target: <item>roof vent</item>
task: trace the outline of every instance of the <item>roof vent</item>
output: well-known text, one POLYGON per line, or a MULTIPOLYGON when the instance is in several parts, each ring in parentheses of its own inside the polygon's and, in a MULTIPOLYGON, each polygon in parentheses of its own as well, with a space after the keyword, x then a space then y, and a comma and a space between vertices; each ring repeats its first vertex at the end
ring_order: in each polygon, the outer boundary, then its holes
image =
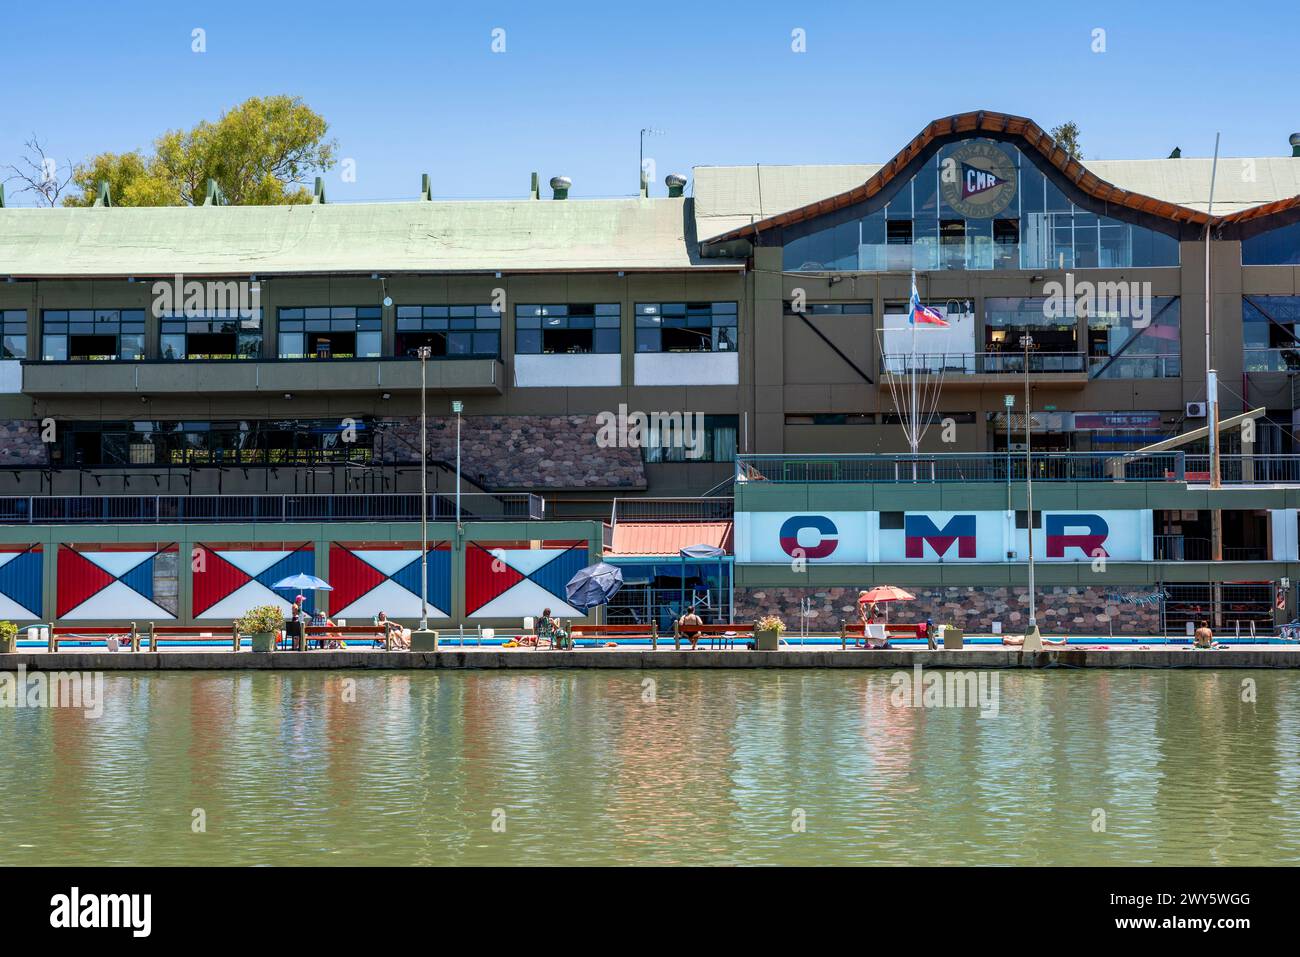
POLYGON ((558 200, 562 200, 567 199, 568 193, 572 183, 570 178, 563 176, 556 176, 551 178, 549 182, 553 192, 553 199, 558 200))
POLYGON ((1180 147, 1175 147, 1169 155, 1168 159, 1177 159, 1181 158, 1181 151, 1180 147))
POLYGON ((1289 141, 1292 148, 1292 157, 1300 157, 1300 132, 1291 134, 1289 141))
POLYGON ((675 173, 671 173, 665 177, 665 183, 668 189, 668 193, 669 197, 681 197, 688 180, 683 174, 675 173))

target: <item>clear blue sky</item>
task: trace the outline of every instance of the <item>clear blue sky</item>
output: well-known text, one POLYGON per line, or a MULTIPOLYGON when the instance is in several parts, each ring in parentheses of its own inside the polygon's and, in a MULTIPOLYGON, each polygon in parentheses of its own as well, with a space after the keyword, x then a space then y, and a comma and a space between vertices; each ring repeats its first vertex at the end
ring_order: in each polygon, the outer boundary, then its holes
POLYGON ((885 162, 931 119, 979 107, 1027 115, 1047 128, 1070 118, 1080 124, 1085 158, 1162 158, 1177 144, 1187 156, 1210 155, 1215 129, 1222 129, 1224 156, 1285 155, 1289 133, 1300 130, 1300 2, 1036 2, 964 0, 927 3, 592 3, 422 3, 376 0, 299 4, 126 0, 112 6, 78 0, 37 8, 11 6, 0 34, 0 166, 17 160, 24 139, 36 132, 59 160, 147 147, 159 132, 210 118, 250 95, 297 94, 327 119, 343 156, 356 161, 356 183, 343 183, 336 168, 326 180, 333 201, 414 197, 422 171, 434 174, 437 196, 502 197, 525 195, 530 171, 572 176, 575 197, 634 194, 640 127, 662 128, 646 145, 658 168, 653 191, 663 194, 663 174, 712 164, 885 162), (206 53, 190 51, 194 28, 206 30, 206 53), (1105 29, 1106 53, 1092 53, 1093 29, 1105 29), (794 29, 806 31, 806 53, 791 52, 794 29), (506 52, 492 53, 492 30, 504 29, 506 52))

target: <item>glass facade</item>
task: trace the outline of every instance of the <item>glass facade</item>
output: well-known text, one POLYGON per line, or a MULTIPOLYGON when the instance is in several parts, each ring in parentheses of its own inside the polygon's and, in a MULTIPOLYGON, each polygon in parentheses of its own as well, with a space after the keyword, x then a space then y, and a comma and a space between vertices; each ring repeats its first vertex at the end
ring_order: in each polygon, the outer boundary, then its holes
POLYGON ((600 304, 533 304, 517 305, 515 309, 516 353, 521 354, 616 354, 621 351, 620 320, 620 306, 616 303, 600 304))
POLYGON ((1076 207, 1016 146, 984 140, 966 140, 943 147, 913 178, 903 184, 883 208, 840 224, 819 229, 785 242, 783 268, 787 271, 857 271, 1067 269, 1178 266, 1179 242, 1170 236, 1076 207))
POLYGON ((1300 296, 1265 296, 1254 295, 1243 297, 1242 307, 1244 360, 1242 369, 1246 372, 1300 372, 1300 296))
POLYGON ((278 356, 287 359, 330 359, 377 358, 381 356, 382 324, 382 309, 378 306, 366 307, 324 307, 280 308, 278 312, 278 356))
POLYGON ((622 569, 624 584, 607 605, 607 621, 612 624, 657 624, 660 637, 671 636, 674 622, 688 609, 694 610, 705 623, 732 621, 732 560, 728 557, 721 560, 692 562, 664 556, 656 558, 630 558, 614 557, 607 559, 622 569))
POLYGON ((298 420, 167 421, 153 420, 106 421, 59 423, 59 441, 54 455, 68 465, 111 467, 161 465, 173 466, 214 464, 275 466, 339 462, 368 462, 373 458, 374 430, 368 419, 354 419, 348 441, 344 441, 345 425, 339 420, 298 420))
POLYGON ((1133 309, 1122 313, 1095 312, 1087 318, 1089 376, 1093 379, 1132 379, 1175 378, 1181 376, 1180 319, 1180 300, 1176 297, 1152 297, 1142 315, 1133 315, 1133 309))
POLYGON ((417 348, 429 346, 433 358, 478 357, 498 358, 500 354, 501 314, 490 305, 462 305, 424 306, 397 306, 395 350, 396 356, 415 356, 417 348))
POLYGON ((1300 265, 1300 222, 1268 231, 1242 241, 1242 265, 1300 265))
POLYGON ((1033 342, 1029 352, 1029 368, 1031 372, 1084 372, 1083 356, 1079 348, 1077 320, 1073 318, 1049 316, 1045 297, 1011 297, 984 299, 984 366, 986 370, 1012 373, 1025 371, 1025 349, 1021 342, 1023 336, 1029 335, 1033 342))
POLYGON ((3 328, 3 359, 27 359, 27 314, 25 310, 0 310, 0 324, 3 328))
POLYGON ((145 313, 143 309, 82 309, 78 310, 44 310, 43 315, 42 358, 46 361, 96 361, 139 360, 144 358, 145 313))
POLYGON ((165 314, 160 317, 160 357, 164 359, 256 359, 262 355, 262 324, 261 309, 255 309, 248 316, 240 315, 237 311, 217 312, 193 317, 165 314))

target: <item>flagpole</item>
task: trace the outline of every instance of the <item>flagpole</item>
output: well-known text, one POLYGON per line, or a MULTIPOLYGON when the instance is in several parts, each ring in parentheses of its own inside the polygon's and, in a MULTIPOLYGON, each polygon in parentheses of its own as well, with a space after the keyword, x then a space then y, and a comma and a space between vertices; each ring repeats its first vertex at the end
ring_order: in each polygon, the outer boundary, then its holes
MULTIPOLYGON (((919 302, 919 297, 914 303, 909 295, 909 322, 911 326, 911 357, 910 361, 911 373, 910 388, 911 416, 909 443, 913 458, 912 465, 913 479, 914 483, 918 476, 918 466, 916 458, 919 450, 919 402, 917 392, 917 341, 916 337, 917 327, 915 309, 919 302)), ((911 271, 911 294, 917 294, 915 270, 911 271)))

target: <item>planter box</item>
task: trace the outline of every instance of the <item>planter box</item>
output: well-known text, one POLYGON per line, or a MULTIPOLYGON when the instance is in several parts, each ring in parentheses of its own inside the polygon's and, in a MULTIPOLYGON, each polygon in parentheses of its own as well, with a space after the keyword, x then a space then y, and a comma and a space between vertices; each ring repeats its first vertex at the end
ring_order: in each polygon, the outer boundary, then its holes
POLYGON ((0 637, 0 654, 13 654, 17 653, 17 634, 9 637, 0 637))
POLYGON ((251 634, 252 652, 271 652, 275 650, 275 633, 255 633, 251 634))
POLYGON ((760 651, 775 651, 779 650, 780 631, 773 629, 767 630, 754 630, 754 636, 755 644, 754 649, 760 651))
POLYGON ((439 633, 435 630, 420 630, 416 629, 411 632, 411 652, 433 652, 438 650, 438 643, 439 633))
POLYGON ((952 626, 946 626, 943 631, 943 645, 945 650, 962 650, 964 634, 963 630, 952 626))

